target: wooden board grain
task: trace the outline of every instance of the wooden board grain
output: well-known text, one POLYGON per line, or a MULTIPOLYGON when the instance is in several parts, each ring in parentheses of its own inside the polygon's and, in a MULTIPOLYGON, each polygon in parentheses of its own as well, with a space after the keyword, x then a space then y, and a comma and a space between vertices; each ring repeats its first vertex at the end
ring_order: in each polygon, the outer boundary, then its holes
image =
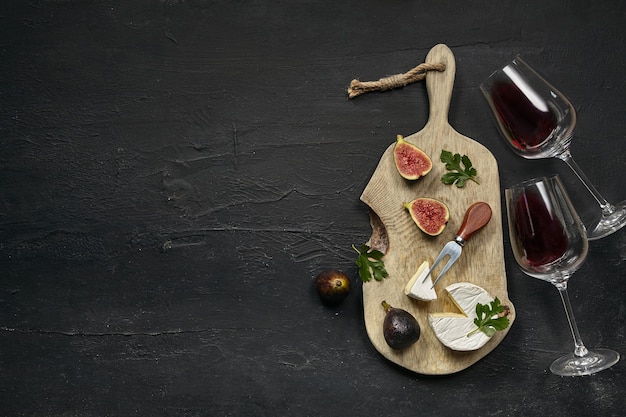
MULTIPOLYGON (((372 177, 360 197, 379 218, 388 238, 388 246, 384 259, 390 277, 380 282, 371 281, 363 285, 364 314, 367 333, 372 343, 383 356, 395 363, 418 373, 436 375, 455 373, 467 368, 491 352, 503 339, 511 327, 498 333, 481 349, 469 352, 459 352, 448 349, 439 342, 428 323, 427 313, 442 311, 455 311, 445 294, 445 287, 454 282, 466 281, 478 284, 511 308, 511 326, 515 320, 515 309, 508 295, 504 258, 499 176, 497 162, 489 150, 479 143, 455 131, 448 121, 448 112, 455 76, 455 59, 447 45, 440 44, 431 49, 425 61, 429 63, 445 62, 446 70, 442 72, 428 72, 426 83, 430 104, 429 120, 422 130, 404 138, 429 154, 433 160, 433 169, 428 175, 416 181, 407 181, 398 174, 393 159, 393 142, 385 151, 372 177), (475 234, 464 247, 461 257, 436 286, 437 301, 423 302, 404 296, 404 286, 425 259, 432 263, 444 244, 453 239, 462 222, 465 210, 476 201, 485 201, 492 207, 492 219, 485 228, 475 234), (421 325, 422 334, 418 342, 410 348, 400 351, 391 349, 384 340, 382 328, 385 313, 381 305, 382 300, 412 313, 421 325), (401 204, 417 197, 431 197, 445 202, 450 210, 450 220, 444 232, 436 237, 427 236, 418 229, 401 204), (439 179, 446 171, 439 158, 442 149, 468 155, 477 169, 479 184, 469 181, 464 188, 444 185, 439 179)), ((382 232, 374 226, 371 241, 382 232)))

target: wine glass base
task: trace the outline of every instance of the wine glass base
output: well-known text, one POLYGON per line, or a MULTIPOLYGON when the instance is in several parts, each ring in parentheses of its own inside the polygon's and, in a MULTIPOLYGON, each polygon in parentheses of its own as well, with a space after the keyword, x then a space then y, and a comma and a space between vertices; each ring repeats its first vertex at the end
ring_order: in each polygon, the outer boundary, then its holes
POLYGON ((573 354, 566 355, 554 361, 550 367, 551 372, 557 375, 564 376, 577 376, 590 375, 606 369, 617 363, 620 358, 619 353, 608 349, 597 349, 593 351, 589 351, 587 355, 580 357, 573 354))
POLYGON ((624 201, 614 206, 614 210, 610 215, 601 217, 599 221, 594 224, 587 229, 588 240, 596 240, 607 236, 617 231, 626 225, 626 201, 624 201))

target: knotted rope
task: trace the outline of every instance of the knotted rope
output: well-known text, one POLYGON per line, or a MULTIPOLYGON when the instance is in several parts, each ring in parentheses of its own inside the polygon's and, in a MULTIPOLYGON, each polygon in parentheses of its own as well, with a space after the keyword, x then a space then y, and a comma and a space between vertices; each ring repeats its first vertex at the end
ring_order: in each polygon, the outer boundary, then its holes
POLYGON ((437 71, 441 72, 445 70, 445 64, 440 63, 436 64, 426 63, 422 63, 405 73, 393 75, 379 79, 378 81, 370 81, 362 82, 356 79, 352 80, 348 90, 348 97, 352 98, 365 93, 373 91, 383 91, 406 86, 411 83, 425 79, 427 71, 437 71))

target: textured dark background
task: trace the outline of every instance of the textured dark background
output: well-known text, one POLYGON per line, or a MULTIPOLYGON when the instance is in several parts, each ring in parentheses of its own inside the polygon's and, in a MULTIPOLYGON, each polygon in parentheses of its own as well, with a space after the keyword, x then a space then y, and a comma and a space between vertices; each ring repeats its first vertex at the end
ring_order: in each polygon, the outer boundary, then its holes
MULTIPOLYGON (((0 2, 0 416, 413 416, 624 415, 626 382, 624 361, 593 377, 563 379, 548 372, 550 362, 573 347, 557 292, 549 284, 526 277, 518 270, 504 235, 509 292, 519 315, 509 334, 493 353, 461 373, 440 377, 419 376, 389 363, 371 346, 364 329, 360 286, 351 245, 366 242, 370 233, 368 214, 359 197, 384 149, 400 134, 408 135, 421 129, 429 116, 424 83, 348 100, 345 90, 352 78, 370 80, 407 70, 422 62, 432 45, 445 42, 457 57, 457 73, 449 121, 460 132, 486 145, 499 161, 502 187, 535 175, 560 173, 584 218, 596 208, 573 175, 561 161, 526 161, 512 154, 500 140, 477 86, 499 64, 520 53, 570 97, 579 112, 579 124, 571 152, 608 200, 626 199, 623 176, 626 159, 625 3, 550 0, 453 2, 413 1, 115 1, 11 0, 0 2), (353 280, 354 291, 338 309, 322 307, 312 287, 313 276, 326 267, 343 268, 353 280)), ((625 258, 626 231, 592 243, 587 263, 572 279, 571 296, 583 338, 589 347, 607 346, 626 354, 625 258)))

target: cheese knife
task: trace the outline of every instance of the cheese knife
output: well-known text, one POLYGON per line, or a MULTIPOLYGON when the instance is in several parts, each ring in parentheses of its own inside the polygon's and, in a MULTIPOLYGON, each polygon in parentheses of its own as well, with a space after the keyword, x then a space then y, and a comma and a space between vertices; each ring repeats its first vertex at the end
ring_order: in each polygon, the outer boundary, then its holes
POLYGON ((431 288, 433 288, 443 275, 445 274, 461 255, 463 247, 469 238, 486 225, 490 220, 492 215, 492 211, 489 205, 484 202, 476 202, 469 207, 466 212, 462 223, 454 239, 446 243, 428 272, 422 282, 424 283, 429 277, 436 266, 442 261, 444 257, 449 256, 448 262, 433 283, 431 288))

